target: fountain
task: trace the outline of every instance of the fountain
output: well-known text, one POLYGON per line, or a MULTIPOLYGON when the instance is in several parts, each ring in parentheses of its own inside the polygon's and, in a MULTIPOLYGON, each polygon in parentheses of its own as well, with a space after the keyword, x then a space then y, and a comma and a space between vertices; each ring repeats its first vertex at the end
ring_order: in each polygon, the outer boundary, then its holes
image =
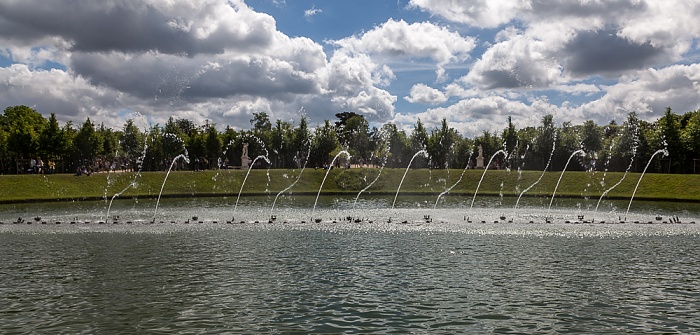
POLYGON ((157 213, 158 208, 164 187, 172 169, 178 159, 184 159, 186 163, 190 163, 187 153, 185 149, 185 153, 179 155, 173 159, 168 170, 164 179, 159 193, 154 212, 153 217, 153 221, 155 221, 157 213))
MULTIPOLYGON (((239 202, 241 194, 252 168, 259 159, 263 159, 269 164, 271 164, 270 160, 268 159, 266 155, 259 155, 254 159, 250 165, 239 190, 234 209, 233 213, 235 214, 238 207, 239 202)), ((244 151, 245 154, 248 151, 244 151)))
POLYGON ((335 156, 328 167, 328 168, 320 186, 313 206, 312 213, 312 219, 315 212, 316 206, 321 193, 321 191, 330 171, 333 167, 335 163, 335 162, 340 155, 346 155, 347 159, 350 159, 351 157, 348 151, 342 150, 344 151, 341 151, 337 154, 335 156))
POLYGON ((520 193, 515 204, 514 209, 517 209, 519 203, 522 196, 531 189, 535 186, 541 181, 550 165, 556 146, 556 144, 557 136, 555 132, 554 137, 554 139, 552 147, 547 163, 540 176, 536 181, 520 193))
POLYGON ((310 139, 307 143, 308 150, 307 153, 306 158, 299 174, 294 182, 279 192, 277 194, 275 197, 270 210, 270 216, 271 220, 272 220, 274 208, 278 198, 279 198, 281 194, 283 194, 296 185, 299 181, 300 180, 305 169, 309 159, 311 151, 311 146, 310 139))
POLYGON ((384 132, 381 137, 384 141, 384 145, 386 146, 385 150, 386 152, 383 159, 382 158, 382 163, 379 171, 377 175, 374 180, 361 190, 358 193, 353 203, 353 211, 355 208, 358 200, 361 194, 373 186, 377 181, 380 177, 383 171, 388 159, 391 147, 388 138, 388 133, 384 132))
POLYGON ((635 196, 640 183, 649 166, 656 155, 661 154, 665 157, 669 155, 667 149, 660 149, 662 150, 657 150, 651 157, 642 173, 639 178, 631 197, 630 200, 629 204, 627 208, 626 215, 628 215, 631 207, 632 202, 635 196))
POLYGON ((560 184, 564 174, 570 162, 573 157, 579 154, 581 154, 585 155, 585 154, 584 150, 580 149, 571 154, 566 163, 561 173, 554 190, 548 207, 548 213, 551 209, 551 207, 556 194, 558 188, 560 184))
POLYGON ((438 196, 435 202, 433 209, 436 209, 437 205, 439 201, 442 196, 448 193, 456 186, 460 183, 463 178, 463 177, 469 166, 473 152, 470 152, 467 161, 467 163, 461 174, 459 178, 454 184, 438 195, 438 196))
POLYGON ((144 144, 144 148, 142 154, 137 160, 137 171, 134 176, 133 180, 123 189, 119 192, 113 195, 110 201, 106 214, 105 221, 109 219, 109 215, 111 208, 114 199, 118 197, 130 188, 136 185, 136 179, 140 176, 141 170, 143 166, 143 161, 145 157, 148 147, 148 145, 144 144))
MULTIPOLYGON (((492 155, 485 168, 479 181, 476 189, 474 193, 470 208, 470 213, 473 208, 474 202, 481 184, 483 180, 485 175, 489 168, 493 160, 497 155, 502 154, 506 157, 506 161, 508 155, 505 150, 500 150, 498 151, 492 155)), ((480 155, 481 157, 481 152, 480 155)))
POLYGON ((411 159, 404 173, 400 183, 397 189, 397 191, 394 200, 392 204, 392 209, 394 209, 396 201, 402 185, 407 174, 412 164, 416 157, 420 156, 418 155, 422 155, 425 157, 429 156, 426 150, 421 150, 417 152, 416 152, 411 159))

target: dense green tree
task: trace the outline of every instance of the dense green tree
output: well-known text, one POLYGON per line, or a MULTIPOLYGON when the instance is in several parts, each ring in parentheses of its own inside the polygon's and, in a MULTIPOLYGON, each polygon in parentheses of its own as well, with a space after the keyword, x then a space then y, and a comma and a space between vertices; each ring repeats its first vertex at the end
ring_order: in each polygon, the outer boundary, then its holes
POLYGON ((363 115, 355 115, 348 119, 342 129, 343 135, 341 138, 345 138, 347 142, 345 142, 349 152, 353 155, 353 160, 357 162, 370 160, 369 159, 371 155, 370 147, 371 149, 370 143, 369 124, 363 115))
POLYGON ((251 125, 253 125, 253 129, 257 134, 261 134, 270 132, 272 128, 272 123, 271 125, 270 119, 266 112, 253 112, 253 117, 250 121, 251 125))
POLYGON ((208 158, 209 165, 208 163, 208 168, 219 168, 219 159, 221 158, 222 148, 222 142, 219 134, 216 129, 215 124, 207 122, 205 125, 204 134, 205 139, 206 155, 208 158))
POLYGON ((323 126, 317 127, 315 131, 313 141, 312 140, 311 164, 316 167, 327 166, 331 161, 331 154, 339 145, 338 138, 335 129, 327 119, 323 126))
POLYGON ((515 125, 513 123, 510 115, 508 118, 508 123, 507 127, 503 132, 502 136, 502 140, 505 146, 505 149, 508 153, 509 158, 507 162, 509 167, 516 166, 518 165, 518 148, 519 144, 518 135, 515 125))
MULTIPOLYGON (((410 151, 414 154, 422 150, 428 150, 429 138, 428 132, 424 125, 418 117, 415 125, 412 130, 409 137, 410 145, 410 151)), ((416 168, 423 168, 428 167, 428 162, 430 161, 429 152, 428 156, 419 156, 414 159, 412 166, 416 168)))
POLYGON ((178 125, 171 116, 164 126, 162 138, 163 154, 166 160, 171 160, 181 154, 185 154, 186 152, 185 141, 188 137, 186 133, 178 125))
MULTIPOLYGON (((682 132, 681 137, 682 141, 687 152, 687 157, 690 157, 689 163, 694 164, 693 159, 700 159, 700 110, 684 114, 690 116, 686 118, 686 124, 682 132)), ((699 171, 693 171, 693 173, 697 173, 699 171)))
POLYGON ((40 139, 40 135, 47 126, 47 121, 42 115, 33 109, 23 105, 19 106, 7 107, 4 112, 4 123, 8 132, 7 143, 8 150, 14 158, 29 158, 39 155, 40 139))
POLYGON ((672 112, 671 108, 667 106, 663 117, 658 122, 659 128, 658 128, 667 150, 669 154, 668 160, 670 161, 670 166, 666 172, 671 172, 676 173, 685 172, 684 168, 685 154, 684 148, 681 139, 680 125, 678 116, 672 112))
POLYGON ((66 154, 66 139, 56 117, 55 113, 51 113, 47 125, 40 134, 39 143, 41 150, 41 155, 49 159, 53 159, 53 160, 61 158, 66 154))
POLYGON ((303 167, 307 158, 310 154, 311 150, 311 136, 310 132, 308 128, 307 119, 305 116, 302 116, 298 126, 294 128, 292 139, 292 145, 290 149, 294 154, 295 160, 294 167, 303 167))
POLYGON ((133 119, 129 119, 124 125, 120 138, 121 147, 123 154, 126 158, 130 167, 134 170, 138 170, 138 165, 144 154, 145 144, 145 136, 134 123, 133 119))
MULTIPOLYGON (((552 150, 555 148, 557 139, 556 136, 557 134, 553 119, 553 115, 549 114, 543 117, 541 126, 537 128, 538 132, 538 136, 534 143, 533 154, 533 158, 537 159, 537 163, 535 169, 540 170, 545 168, 550 157, 552 150)), ((552 165, 550 163, 550 169, 552 169, 552 165)))
POLYGON ((102 140, 96 131, 94 125, 88 117, 78 130, 75 136, 74 143, 74 149, 80 165, 92 166, 96 157, 102 149, 102 140))
POLYGON ((451 152, 454 141, 455 130, 449 127, 445 118, 443 118, 441 122, 440 128, 432 130, 428 142, 428 152, 431 159, 432 167, 435 168, 448 168, 448 154, 451 152))

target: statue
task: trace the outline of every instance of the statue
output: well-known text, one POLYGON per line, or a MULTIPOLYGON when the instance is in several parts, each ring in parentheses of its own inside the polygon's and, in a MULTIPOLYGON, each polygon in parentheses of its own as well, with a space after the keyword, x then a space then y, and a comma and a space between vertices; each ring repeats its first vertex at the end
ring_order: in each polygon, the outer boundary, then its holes
POLYGON ((482 169, 484 168, 484 164, 483 149, 481 145, 480 145, 477 147, 478 151, 478 155, 476 159, 476 168, 480 168, 482 169))
POLYGON ((241 158, 241 168, 248 168, 250 163, 250 159, 248 155, 248 143, 243 143, 243 146, 241 158))

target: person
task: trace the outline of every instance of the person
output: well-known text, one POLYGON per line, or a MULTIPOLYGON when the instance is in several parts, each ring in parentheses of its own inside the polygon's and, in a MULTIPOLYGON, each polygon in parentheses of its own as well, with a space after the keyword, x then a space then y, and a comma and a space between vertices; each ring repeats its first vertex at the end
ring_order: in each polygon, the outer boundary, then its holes
POLYGON ((37 162, 36 160, 33 156, 30 161, 30 167, 31 173, 36 173, 37 171, 37 166, 36 168, 37 162))
POLYGON ((44 164, 42 159, 40 157, 37 162, 37 173, 40 174, 44 174, 44 164))
POLYGON ((48 162, 48 166, 49 174, 54 174, 55 172, 55 162, 53 160, 49 160, 48 162))

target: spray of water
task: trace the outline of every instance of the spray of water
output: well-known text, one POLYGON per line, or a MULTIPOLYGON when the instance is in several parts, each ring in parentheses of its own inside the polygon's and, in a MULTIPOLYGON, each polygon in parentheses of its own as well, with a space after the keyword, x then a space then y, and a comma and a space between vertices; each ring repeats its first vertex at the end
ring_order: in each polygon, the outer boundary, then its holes
POLYGON ((634 190, 627 208, 626 215, 628 214, 635 195, 636 195, 637 190, 646 171, 650 165, 655 156, 659 154, 663 154, 664 157, 668 157, 669 153, 666 149, 660 149, 662 150, 657 150, 651 157, 641 175, 636 185, 634 190))
POLYGON ((584 150, 580 149, 571 154, 565 165, 565 166, 561 173, 559 178, 552 195, 548 209, 548 211, 550 210, 558 188, 565 172, 570 162, 574 156, 579 155, 585 155, 585 154, 584 150))
POLYGON ((252 169, 252 168, 259 159, 263 159, 269 164, 267 165, 271 164, 271 163, 267 156, 261 155, 259 156, 258 156, 254 159, 249 167, 245 177, 242 184, 241 185, 236 201, 233 213, 235 214, 237 209, 241 194, 245 184, 252 169))
POLYGON ((439 201, 442 196, 448 193, 457 185, 461 182, 463 178, 465 173, 469 166, 473 152, 470 152, 468 158, 467 163, 460 176, 458 180, 454 184, 438 195, 438 196, 434 205, 434 209, 435 209, 439 201))
POLYGON ((539 178, 532 184, 520 193, 516 202, 514 209, 517 209, 520 200, 523 195, 535 186, 541 181, 550 165, 556 146, 556 144, 557 136, 555 132, 554 137, 554 139, 551 152, 550 153, 548 161, 539 178))
POLYGON ((279 197, 290 189, 297 184, 301 177, 305 169, 310 156, 311 148, 310 140, 307 144, 308 145, 308 149, 306 159, 299 174, 294 182, 284 189, 277 194, 275 198, 271 207, 270 213, 270 217, 272 217, 272 214, 274 210, 276 202, 279 197))
POLYGON ((394 209, 397 198, 404 180, 407 174, 414 159, 420 155, 422 155, 427 158, 428 154, 426 150, 421 150, 414 154, 414 155, 411 159, 407 167, 399 185, 393 202, 392 205, 392 209, 394 209))
POLYGON ((324 185, 330 171, 333 167, 336 160, 340 155, 346 155, 346 156, 348 160, 352 157, 351 156, 347 151, 343 150, 336 154, 328 168, 320 186, 314 204, 312 211, 312 217, 314 216, 315 210, 323 185, 324 185))
POLYGON ((504 150, 499 150, 491 156, 491 157, 483 172, 476 189, 474 193, 470 208, 470 212, 472 210, 478 191, 487 171, 491 164, 493 160, 497 155, 502 154, 506 157, 505 159, 507 160, 508 155, 506 151, 504 150))
POLYGON ((162 184, 156 204, 153 217, 153 220, 157 219, 156 218, 160 200, 167 180, 171 171, 177 160, 182 158, 185 162, 189 164, 190 162, 186 151, 185 150, 185 154, 181 154, 174 158, 170 166, 162 184))
POLYGON ((388 133, 384 133, 383 139, 386 146, 386 152, 384 157, 379 171, 377 175, 373 181, 369 183, 366 187, 359 191, 354 201, 353 206, 353 211, 361 194, 373 186, 377 181, 380 177, 385 166, 387 162, 390 151, 390 144, 388 136, 388 133))

